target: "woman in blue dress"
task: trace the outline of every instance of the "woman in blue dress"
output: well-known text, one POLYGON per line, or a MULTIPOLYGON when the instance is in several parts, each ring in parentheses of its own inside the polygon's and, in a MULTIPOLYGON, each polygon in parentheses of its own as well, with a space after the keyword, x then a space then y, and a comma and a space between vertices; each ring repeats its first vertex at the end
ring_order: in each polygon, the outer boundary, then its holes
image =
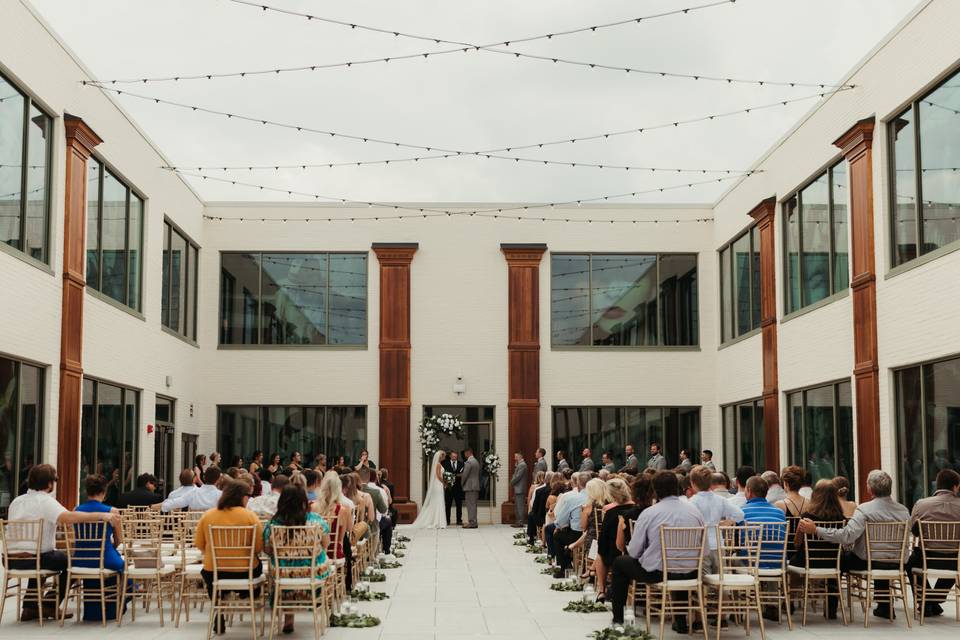
MULTIPOLYGON (((109 512, 113 509, 104 503, 108 482, 103 475, 88 475, 85 482, 87 500, 76 507, 76 511, 83 512, 109 512)), ((104 568, 115 571, 122 576, 125 566, 123 558, 117 549, 120 539, 119 533, 114 531, 112 525, 104 522, 106 541, 104 548, 104 568)), ((83 621, 102 621, 102 612, 99 600, 89 600, 84 602, 83 615, 83 621)), ((81 553, 81 560, 74 559, 75 566, 96 568, 99 564, 99 559, 84 560, 81 553)), ((105 611, 107 620, 116 620, 116 615, 115 603, 107 602, 105 611)), ((99 580, 86 580, 84 586, 88 588, 95 589, 99 588, 99 580)), ((117 584, 117 576, 109 578, 105 582, 106 586, 111 587, 117 584)), ((87 544, 79 547, 88 546, 99 551, 93 544, 87 544)))

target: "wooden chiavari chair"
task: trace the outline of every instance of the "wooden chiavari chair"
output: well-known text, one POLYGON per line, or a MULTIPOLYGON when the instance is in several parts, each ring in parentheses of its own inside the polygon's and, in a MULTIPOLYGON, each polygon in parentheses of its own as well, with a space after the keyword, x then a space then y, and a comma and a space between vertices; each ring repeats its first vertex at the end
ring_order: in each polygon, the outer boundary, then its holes
POLYGON ((202 612, 204 604, 208 598, 201 574, 202 568, 202 553, 193 546, 197 525, 204 512, 200 511, 185 511, 182 523, 183 552, 185 559, 189 558, 193 560, 183 566, 179 576, 179 584, 176 609, 175 626, 179 628, 181 612, 186 611, 186 622, 190 622, 190 609, 199 603, 202 612))
POLYGON ((252 636, 254 640, 262 633, 265 626, 265 588, 266 577, 262 575, 255 575, 255 567, 259 566, 259 558, 256 552, 256 538, 259 526, 211 526, 209 528, 209 542, 213 564, 212 598, 207 638, 211 639, 218 617, 249 612, 251 616, 252 636), (246 573, 244 578, 223 577, 223 573, 246 573), (256 612, 258 603, 261 613, 261 621, 258 629, 256 612), (246 593, 245 597, 230 597, 238 593, 246 593))
POLYGON ((172 605, 176 598, 175 565, 164 561, 170 556, 164 556, 163 539, 163 520, 159 517, 143 517, 123 521, 124 530, 126 571, 125 575, 131 586, 125 595, 131 599, 131 609, 132 621, 135 621, 137 600, 142 600, 145 610, 149 611, 150 602, 154 599, 158 607, 161 627, 164 625, 164 597, 168 594, 172 605))
POLYGON ((867 522, 865 530, 867 557, 867 568, 863 570, 852 570, 848 572, 848 598, 855 597, 859 600, 864 617, 864 627, 868 628, 870 619, 869 612, 874 600, 886 600, 888 604, 889 618, 893 622, 895 601, 900 599, 904 609, 908 628, 911 628, 911 616, 906 594, 908 584, 905 565, 909 541, 909 522, 867 522), (885 582, 887 586, 878 588, 875 581, 885 582))
MULTIPOLYGON (((59 609, 60 604, 55 596, 51 598, 44 598, 48 582, 52 584, 52 593, 56 594, 61 577, 58 571, 42 569, 40 565, 40 551, 44 521, 39 519, 35 520, 0 521, 0 543, 3 555, 3 582, 0 597, 0 621, 1 621, 6 600, 10 597, 9 591, 13 587, 17 608, 16 615, 19 622, 23 603, 34 600, 41 614, 38 619, 39 625, 43 626, 43 611, 51 606, 59 609), (33 565, 29 568, 11 568, 10 560, 16 560, 19 564, 33 565), (27 580, 27 586, 22 585, 27 580)), ((61 617, 60 610, 57 617, 61 617)))
MULTIPOLYGON (((788 574, 798 576, 802 582, 802 588, 791 588, 791 594, 801 594, 803 609, 801 626, 806 626, 808 606, 812 599, 822 600, 824 605, 824 617, 828 615, 830 597, 837 597, 844 626, 848 624, 847 612, 841 589, 842 574, 840 568, 840 560, 842 549, 838 544, 827 541, 814 534, 807 534, 803 548, 804 566, 787 565, 788 574)), ((845 525, 844 521, 816 522, 818 528, 839 529, 845 525)))
POLYGON ((719 572, 715 574, 705 574, 702 581, 716 594, 717 618, 717 636, 719 640, 725 613, 743 614, 745 629, 749 635, 751 612, 756 612, 762 639, 765 635, 760 596, 760 581, 759 576, 761 543, 763 538, 761 525, 749 525, 737 526, 717 526, 717 552, 719 560, 719 572))
POLYGON ((296 611, 311 611, 315 637, 319 639, 324 625, 328 620, 329 609, 326 605, 326 594, 331 563, 319 564, 317 560, 323 548, 323 529, 315 525, 290 527, 271 525, 269 543, 272 552, 273 602, 269 639, 273 640, 274 634, 283 622, 284 614, 296 611))
MULTIPOLYGON (((666 617, 683 613, 691 622, 693 613, 699 613, 701 620, 707 620, 704 605, 703 584, 701 579, 704 549, 706 542, 706 531, 704 527, 660 527, 661 559, 664 578, 659 584, 643 584, 646 592, 646 616, 648 628, 652 607, 659 607, 660 620, 659 627, 659 639, 663 640, 666 617), (684 579, 669 578, 670 575, 679 575, 692 573, 695 577, 684 579), (686 593, 686 600, 682 602, 674 599, 673 594, 686 593)), ((702 626, 705 640, 707 636, 706 624, 702 626)))
POLYGON ((946 601, 952 590, 954 595, 956 621, 960 622, 960 522, 919 521, 917 525, 919 529, 920 566, 912 567, 917 614, 920 624, 924 624, 926 608, 929 596, 942 597, 942 601, 946 601), (953 581, 953 586, 945 588, 936 586, 941 581, 953 581), (937 580, 932 588, 928 580, 937 580))
POLYGON ((122 622, 124 581, 118 571, 104 567, 108 525, 104 522, 89 522, 65 525, 61 529, 64 535, 68 557, 67 588, 64 604, 60 617, 60 625, 63 626, 64 618, 63 614, 71 597, 75 597, 76 607, 76 621, 80 622, 82 615, 82 604, 89 600, 96 600, 100 602, 102 626, 106 626, 107 614, 107 604, 113 604, 115 608, 115 618, 119 627, 122 622))

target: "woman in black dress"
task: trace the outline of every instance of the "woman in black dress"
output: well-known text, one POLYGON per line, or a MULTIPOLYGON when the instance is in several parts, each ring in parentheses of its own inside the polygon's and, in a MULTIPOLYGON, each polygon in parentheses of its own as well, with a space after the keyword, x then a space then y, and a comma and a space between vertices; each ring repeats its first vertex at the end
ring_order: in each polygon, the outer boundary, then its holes
POLYGON ((605 512, 597 538, 598 542, 598 556, 594 564, 597 577, 597 601, 601 602, 605 601, 605 591, 608 573, 615 558, 622 554, 617 547, 618 532, 625 521, 638 518, 640 510, 634 501, 632 492, 626 482, 619 478, 612 478, 607 483, 607 491, 609 502, 604 508, 605 512))
MULTIPOLYGON (((801 517, 817 523, 836 523, 844 521, 843 507, 840 502, 837 487, 831 480, 821 479, 816 485, 801 517)), ((805 567, 805 545, 820 558, 811 558, 810 564, 811 568, 832 568, 836 561, 825 558, 837 550, 838 544, 819 539, 807 540, 805 534, 798 529, 795 538, 795 550, 789 561, 790 566, 805 567)), ((832 595, 828 597, 827 611, 829 619, 836 619, 838 600, 837 596, 832 595)), ((839 593, 839 586, 834 579, 830 586, 830 592, 839 593)))

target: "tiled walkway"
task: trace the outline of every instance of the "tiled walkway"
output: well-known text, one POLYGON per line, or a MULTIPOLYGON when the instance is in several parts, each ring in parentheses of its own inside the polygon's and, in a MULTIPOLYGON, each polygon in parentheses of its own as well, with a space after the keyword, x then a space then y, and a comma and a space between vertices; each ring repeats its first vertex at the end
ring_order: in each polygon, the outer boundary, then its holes
MULTIPOLYGON (((372 629, 327 629, 325 640, 467 640, 583 640, 590 632, 609 624, 610 614, 574 614, 561 611, 574 594, 549 591, 550 578, 539 573, 543 565, 536 564, 523 548, 511 545, 514 529, 498 526, 483 526, 476 530, 449 529, 441 531, 404 532, 411 537, 401 569, 386 570, 388 582, 372 585, 391 594, 390 600, 361 604, 361 610, 379 616, 384 623, 372 629)), ((138 616, 137 622, 123 627, 68 623, 62 632, 54 624, 40 629, 35 623, 15 624, 10 600, 0 630, 0 638, 15 640, 59 637, 92 640, 100 637, 180 640, 205 638, 205 618, 200 615, 177 630, 170 625, 160 628, 156 615, 138 616)), ((894 624, 878 620, 867 630, 863 629, 861 616, 847 628, 815 616, 806 629, 797 628, 792 632, 773 624, 768 629, 768 638, 792 640, 890 638, 906 633, 915 638, 956 638, 960 632, 960 623, 954 622, 952 606, 947 615, 907 632, 902 614, 894 624)), ((303 617, 290 638, 311 638, 311 625, 303 617)), ((227 630, 226 640, 251 638, 248 629, 227 630)), ((744 638, 741 628, 733 628, 723 638, 744 638)), ((760 638, 756 627, 750 637, 760 638)), ((667 638, 680 638, 669 630, 667 638)))

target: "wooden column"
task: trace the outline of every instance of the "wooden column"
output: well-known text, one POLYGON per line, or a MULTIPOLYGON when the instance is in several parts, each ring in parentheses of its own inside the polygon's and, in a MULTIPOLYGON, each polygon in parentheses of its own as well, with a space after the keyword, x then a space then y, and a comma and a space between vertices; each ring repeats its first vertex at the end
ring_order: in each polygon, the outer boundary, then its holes
POLYGON ((59 395, 57 458, 58 476, 57 499, 70 510, 77 504, 79 475, 81 410, 83 373, 82 363, 83 315, 85 280, 85 245, 87 190, 87 162, 95 147, 103 141, 82 119, 69 115, 64 115, 66 142, 62 309, 61 314, 61 353, 59 395))
POLYGON ((761 307, 762 363, 763 381, 764 453, 766 469, 780 470, 779 392, 778 385, 777 334, 775 213, 776 209, 776 198, 772 197, 762 201, 750 212, 750 216, 754 219, 759 233, 760 269, 761 285, 760 289, 761 307))
POLYGON ((865 479, 870 471, 881 468, 879 416, 879 393, 874 232, 874 219, 872 173, 872 143, 875 120, 871 117, 858 122, 833 143, 842 150, 849 165, 850 223, 852 274, 851 282, 854 332, 854 377, 856 393, 856 441, 858 461, 858 488, 861 499, 869 498, 865 479))
MULTIPOLYGON (((531 456, 540 445, 539 422, 540 395, 539 378, 539 267, 543 254, 547 248, 545 244, 500 244, 508 264, 508 469, 511 476, 514 468, 513 453, 522 452, 528 461, 528 470, 532 465, 531 456)), ((511 493, 508 486, 506 496, 501 508, 502 522, 513 522, 514 514, 511 493)))
POLYGON ((411 342, 410 311, 410 265, 418 247, 418 243, 374 243, 372 247, 380 263, 380 329, 379 340, 380 362, 379 428, 380 466, 389 469, 391 482, 395 485, 396 493, 394 500, 402 524, 412 522, 417 515, 417 505, 409 500, 411 491, 410 446, 411 396, 410 387, 411 368, 410 361, 411 342))

